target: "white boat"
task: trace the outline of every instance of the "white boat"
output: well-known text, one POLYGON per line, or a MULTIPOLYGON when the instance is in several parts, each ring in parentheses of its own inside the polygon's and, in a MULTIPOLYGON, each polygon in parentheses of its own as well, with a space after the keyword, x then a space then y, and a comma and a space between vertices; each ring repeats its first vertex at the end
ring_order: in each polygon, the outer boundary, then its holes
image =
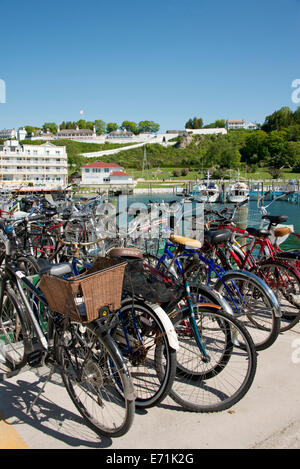
POLYGON ((235 182, 229 186, 227 193, 227 198, 229 202, 234 203, 239 203, 249 199, 249 188, 246 183, 240 182, 235 182))
POLYGON ((218 186, 214 182, 210 181, 206 182, 203 182, 198 188, 197 192, 193 194, 193 199, 204 203, 210 203, 217 202, 219 198, 220 194, 220 190, 218 186))

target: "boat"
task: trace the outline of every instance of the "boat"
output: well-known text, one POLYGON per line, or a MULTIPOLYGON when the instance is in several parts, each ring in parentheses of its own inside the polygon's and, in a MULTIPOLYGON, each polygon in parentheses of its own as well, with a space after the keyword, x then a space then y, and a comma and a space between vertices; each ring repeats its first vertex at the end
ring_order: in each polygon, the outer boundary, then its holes
POLYGON ((215 183, 211 181, 209 182, 204 182, 200 185, 199 190, 199 194, 197 197, 197 201, 205 203, 205 202, 209 203, 213 203, 218 201, 220 195, 220 191, 219 188, 216 183, 215 183))
POLYGON ((243 202, 248 199, 249 199, 249 187, 243 182, 238 181, 230 185, 227 191, 227 198, 229 202, 234 203, 239 203, 243 202))
POLYGON ((209 170, 207 173, 207 179, 201 183, 202 184, 196 186, 194 191, 190 192, 190 198, 191 198, 195 201, 205 203, 212 203, 217 202, 220 196, 220 190, 217 184, 209 179, 209 170))

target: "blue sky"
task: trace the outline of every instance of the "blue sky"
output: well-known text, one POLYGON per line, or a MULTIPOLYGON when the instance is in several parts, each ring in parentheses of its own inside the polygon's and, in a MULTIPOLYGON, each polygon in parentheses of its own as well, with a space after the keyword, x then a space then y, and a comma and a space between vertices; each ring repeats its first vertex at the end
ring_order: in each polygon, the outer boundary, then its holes
POLYGON ((300 0, 253 0, 247 3, 235 0, 209 2, 201 0, 153 0, 149 3, 141 0, 114 1, 92 0, 85 2, 65 0, 53 0, 47 4, 34 0, 28 2, 0 0, 1 27, 0 32, 0 78, 6 82, 6 104, 0 104, 0 128, 18 127, 29 124, 39 126, 48 121, 78 120, 82 117, 88 120, 102 119, 106 122, 153 120, 160 124, 161 130, 182 129, 190 117, 202 117, 205 124, 220 118, 254 120, 262 123, 267 115, 285 105, 295 110, 298 106, 291 101, 292 81, 300 77, 300 0))

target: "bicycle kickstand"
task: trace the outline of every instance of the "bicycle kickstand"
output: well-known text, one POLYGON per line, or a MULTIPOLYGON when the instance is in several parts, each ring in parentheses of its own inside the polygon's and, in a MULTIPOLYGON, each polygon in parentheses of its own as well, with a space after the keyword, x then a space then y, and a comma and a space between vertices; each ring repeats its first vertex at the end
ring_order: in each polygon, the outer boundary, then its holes
POLYGON ((37 401, 41 395, 44 391, 47 384, 50 380, 55 372, 55 367, 56 366, 52 365, 49 371, 49 372, 48 376, 39 392, 31 403, 27 412, 29 414, 32 410, 37 401))

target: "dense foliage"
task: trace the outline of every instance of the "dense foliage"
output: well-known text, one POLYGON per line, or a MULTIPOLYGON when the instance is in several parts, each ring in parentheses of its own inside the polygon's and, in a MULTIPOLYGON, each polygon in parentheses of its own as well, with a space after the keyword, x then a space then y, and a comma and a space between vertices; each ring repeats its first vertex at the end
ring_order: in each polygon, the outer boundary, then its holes
MULTIPOLYGON (((213 173, 221 176, 227 168, 235 169, 246 166, 248 172, 254 172, 261 168, 265 168, 272 177, 279 177, 284 168, 288 168, 296 172, 300 172, 300 107, 293 113, 289 107, 283 107, 265 118, 265 123, 257 130, 230 130, 227 134, 186 136, 175 138, 174 145, 146 144, 147 160, 150 168, 160 167, 189 168, 193 170, 210 169, 213 173)), ((83 163, 90 162, 99 158, 85 158, 80 154, 102 150, 116 148, 124 145, 83 143, 67 140, 53 140, 52 143, 56 145, 66 145, 67 149, 70 172, 78 171, 83 163)), ((159 125, 152 121, 142 121, 137 124, 131 121, 123 121, 120 125, 113 123, 106 124, 99 120, 92 123, 80 120, 77 125, 83 128, 97 124, 97 129, 102 132, 104 128, 108 131, 119 129, 125 129, 134 133, 147 132, 155 132, 159 131, 159 125)), ((108 162, 115 162, 126 168, 141 170, 144 156, 144 148, 133 148, 113 155, 102 156, 101 160, 108 162)), ((219 127, 224 125, 224 120, 220 119, 213 123, 203 126, 203 119, 194 117, 186 123, 186 128, 200 128, 219 127)), ((55 123, 44 123, 44 129, 48 128, 55 132, 55 123)), ((63 123, 66 129, 76 124, 71 122, 63 123)), ((41 141, 31 142, 27 143, 42 143, 41 141)))

